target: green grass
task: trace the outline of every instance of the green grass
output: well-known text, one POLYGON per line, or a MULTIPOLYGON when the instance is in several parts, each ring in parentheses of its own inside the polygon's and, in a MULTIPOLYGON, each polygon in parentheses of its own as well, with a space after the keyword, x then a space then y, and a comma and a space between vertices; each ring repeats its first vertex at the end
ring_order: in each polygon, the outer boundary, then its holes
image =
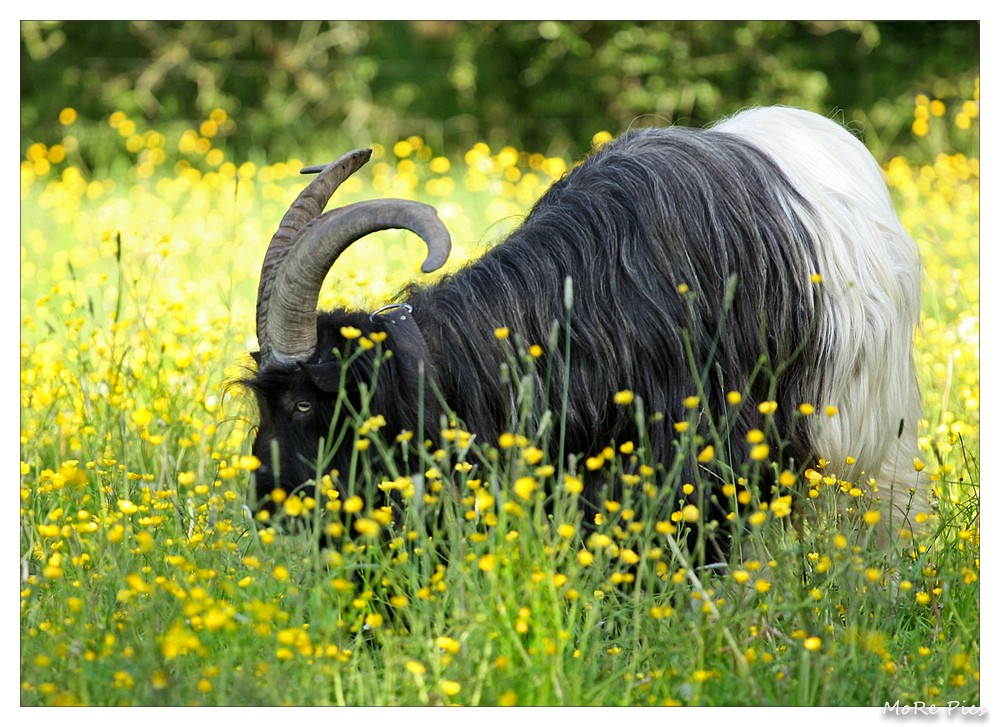
MULTIPOLYGON (((133 163, 128 175, 83 177, 69 161, 22 163, 20 626, 20 703, 115 705, 422 705, 883 705, 886 701, 979 704, 978 164, 944 156, 929 170, 895 161, 888 172, 902 215, 925 255, 924 318, 915 343, 927 417, 920 442, 939 505, 922 529, 886 540, 870 522, 872 492, 819 481, 789 514, 780 496, 810 489, 801 479, 761 502, 760 485, 779 476, 761 464, 737 473, 723 494, 735 514, 726 526, 747 534, 725 565, 712 567, 677 546, 700 513, 682 510, 670 497, 679 474, 644 460, 645 442, 614 443, 600 460, 576 462, 576 472, 544 458, 528 425, 499 442, 477 442, 455 423, 445 429, 442 448, 423 452, 423 480, 403 471, 375 472, 361 450, 342 484, 320 481, 312 491, 284 498, 271 522, 257 522, 245 506, 255 461, 246 455, 253 412, 246 395, 230 385, 248 363, 256 278, 263 247, 300 182, 283 167, 186 169, 133 163), (602 523, 585 530, 575 480, 587 468, 625 486, 622 499, 601 504, 602 523), (394 487, 408 504, 394 519, 384 508, 394 487)), ((446 168, 414 141, 403 159, 385 151, 344 190, 346 200, 392 194, 422 198, 438 207, 458 242, 455 265, 478 254, 561 170, 558 160, 477 149, 446 168)), ((419 242, 386 234, 343 259, 321 303, 367 305, 384 299, 420 262, 419 242)), ((361 412, 367 445, 389 454, 421 447, 378 428, 377 412, 361 412)), ((678 458, 696 458, 710 442, 679 434, 678 458)), ((538 365, 529 351, 512 351, 511 375, 538 365)), ((642 426, 653 415, 628 402, 642 426)))

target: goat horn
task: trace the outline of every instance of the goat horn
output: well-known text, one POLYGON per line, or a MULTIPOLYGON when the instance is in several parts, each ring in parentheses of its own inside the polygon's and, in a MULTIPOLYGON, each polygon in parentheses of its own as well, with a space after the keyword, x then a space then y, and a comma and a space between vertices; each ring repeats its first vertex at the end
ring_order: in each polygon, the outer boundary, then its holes
POLYGON ((349 152, 330 164, 305 168, 300 173, 320 173, 317 177, 300 193, 283 217, 276 232, 270 242, 262 265, 256 307, 256 330, 261 353, 261 365, 270 358, 272 347, 267 335, 267 320, 273 289, 273 281, 282 261, 296 241, 303 228, 321 214, 330 198, 339 186, 371 158, 372 149, 362 149, 349 152))
POLYGON ((450 236, 433 207, 414 201, 390 199, 359 202, 327 212, 317 217, 302 228, 277 271, 273 286, 271 312, 265 323, 266 328, 260 332, 270 345, 270 357, 285 362, 306 359, 314 352, 317 343, 316 312, 320 290, 325 277, 339 256, 355 241, 373 232, 388 229, 407 229, 421 237, 429 249, 421 268, 425 274, 441 267, 447 261, 451 245, 450 236))

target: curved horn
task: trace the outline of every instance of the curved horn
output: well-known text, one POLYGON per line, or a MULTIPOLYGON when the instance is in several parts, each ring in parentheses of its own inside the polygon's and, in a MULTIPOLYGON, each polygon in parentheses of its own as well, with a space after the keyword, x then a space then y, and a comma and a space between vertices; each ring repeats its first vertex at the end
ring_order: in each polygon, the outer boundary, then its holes
POLYGON ((256 330, 261 353, 261 365, 270 358, 271 344, 267 336, 267 320, 273 289, 272 282, 283 259, 294 244, 303 228, 321 214, 330 198, 343 181, 363 166, 371 157, 372 149, 363 149, 349 152, 330 164, 303 169, 301 173, 320 173, 298 196, 281 220, 277 231, 272 238, 263 261, 258 291, 256 311, 256 330))
POLYGON ((264 323, 265 329, 259 332, 269 342, 271 358, 285 362, 307 359, 314 351, 317 343, 316 310, 322 282, 338 257, 355 241, 373 232, 388 229, 406 229, 420 236, 427 245, 428 253, 421 267, 425 274, 441 267, 447 260, 451 246, 450 235, 432 206, 413 201, 390 199, 359 202, 324 213, 302 228, 277 271, 271 290, 270 312, 264 323))

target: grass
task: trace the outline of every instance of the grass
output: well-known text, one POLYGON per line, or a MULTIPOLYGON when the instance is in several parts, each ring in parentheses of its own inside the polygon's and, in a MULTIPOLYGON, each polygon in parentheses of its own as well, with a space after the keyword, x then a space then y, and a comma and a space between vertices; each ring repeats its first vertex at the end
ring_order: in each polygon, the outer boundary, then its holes
MULTIPOLYGON (((353 473, 343 484, 320 480, 312 491, 281 496, 272 521, 256 522, 244 504, 256 461, 247 454, 252 411, 245 396, 229 385, 249 362, 256 281, 263 247, 301 183, 298 160, 266 166, 231 163, 209 137, 186 136, 177 149, 120 116, 113 119, 123 144, 115 171, 83 170, 74 158, 74 117, 67 114, 66 137, 57 144, 31 146, 21 166, 20 696, 22 705, 323 705, 877 705, 913 702, 979 704, 979 571, 978 162, 955 154, 921 167, 893 158, 885 168, 902 217, 924 253, 924 314, 915 342, 926 415, 920 445, 939 505, 921 530, 878 541, 870 488, 817 475, 793 482, 760 465, 738 473, 722 492, 745 539, 724 567, 706 567, 676 545, 703 513, 675 507, 666 497, 678 475, 645 462, 643 442, 617 443, 573 471, 546 460, 529 431, 512 432, 497 442, 479 442, 453 422, 440 449, 424 451, 423 478, 370 470, 364 447, 396 454, 419 444, 381 430, 377 412, 362 412, 353 473), (577 478, 585 468, 625 485, 622 500, 602 503, 598 526, 583 528, 577 478), (409 503, 401 515, 385 508, 393 491, 409 503), (330 547, 297 525, 317 521, 330 547), (774 498, 760 500, 760 483, 779 481, 774 498), (786 497, 807 491, 792 515, 786 497)), ((562 160, 480 145, 449 161, 413 138, 376 151, 373 163, 346 184, 337 201, 386 196, 416 197, 436 205, 458 244, 449 267, 461 264, 498 239, 566 166, 562 160)), ((320 304, 374 307, 420 266, 421 242, 385 233, 348 251, 320 304)), ((679 432, 679 457, 699 457, 707 443, 679 432)), ((530 350, 513 351, 510 376, 537 365, 530 350)), ((646 423, 639 400, 619 399, 646 423)))

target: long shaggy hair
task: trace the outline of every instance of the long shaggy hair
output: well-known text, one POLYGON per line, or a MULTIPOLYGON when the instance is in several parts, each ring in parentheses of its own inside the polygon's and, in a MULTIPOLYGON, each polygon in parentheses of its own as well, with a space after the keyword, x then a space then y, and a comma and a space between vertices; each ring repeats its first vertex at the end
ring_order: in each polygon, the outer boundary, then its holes
POLYGON ((922 417, 911 352, 919 301, 919 261, 916 248, 896 217, 878 166, 861 143, 833 120, 786 107, 749 110, 708 130, 673 128, 632 131, 603 147, 548 191, 517 231, 473 264, 429 287, 411 286, 399 298, 410 303, 431 351, 445 398, 473 430, 489 440, 511 425, 511 402, 490 372, 501 370, 505 352, 493 337, 494 327, 507 325, 527 343, 547 342, 553 319, 570 326, 572 367, 565 372, 562 351, 547 352, 556 392, 568 374, 567 449, 589 453, 635 435, 632 413, 613 404, 613 392, 627 388, 643 398, 647 410, 666 413, 665 422, 652 432, 653 457, 663 461, 672 454, 670 423, 685 418, 682 401, 703 387, 709 412, 725 411, 727 391, 745 392, 748 401, 730 444, 734 462, 745 459, 745 431, 761 426, 757 403, 774 399, 778 428, 792 443, 787 454, 803 466, 822 456, 844 480, 870 474, 885 488, 913 487, 917 421, 922 417), (792 416, 802 402, 835 407, 839 414, 810 420, 792 416), (569 323, 563 305, 563 280, 572 278, 573 304, 569 323), (782 370, 772 393, 767 372, 782 370), (693 372, 710 372, 700 387, 693 372))
MULTIPOLYGON (((787 442, 783 459, 802 467, 826 457, 830 470, 848 480, 871 475, 881 485, 883 503, 906 507, 915 480, 916 426, 921 414, 912 358, 912 333, 919 307, 919 262, 916 248, 894 213, 880 170, 863 145, 839 124, 814 114, 783 107, 748 110, 707 130, 676 128, 634 130, 603 146, 546 192, 511 236, 471 264, 432 283, 409 285, 396 299, 410 306, 423 341, 408 335, 390 318, 337 310, 318 317, 319 343, 310 362, 287 374, 301 383, 252 381, 265 410, 290 387, 309 385, 328 392, 337 386, 321 368, 344 343, 335 332, 348 323, 367 333, 385 330, 393 356, 385 363, 371 409, 385 415, 389 428, 417 427, 418 368, 467 429, 489 443, 514 426, 519 415, 511 384, 498 375, 509 361, 512 341, 544 346, 537 371, 544 371, 551 413, 566 419, 547 431, 565 431, 565 452, 588 455, 637 436, 634 412, 613 402, 615 392, 628 389, 641 399, 647 413, 662 412, 648 430, 652 458, 669 466, 675 455, 673 422, 688 418, 684 400, 699 393, 706 416, 727 410, 727 391, 742 392, 745 401, 723 435, 733 464, 748 460, 747 431, 765 425, 758 404, 775 401, 774 423, 787 442), (837 409, 836 417, 797 415, 800 403, 837 409), (508 326, 512 338, 499 341, 493 331, 508 326), (567 280, 572 282, 572 306, 566 306, 567 280)), ((357 388, 372 371, 371 359, 361 356, 346 386, 357 388)), ((288 443, 275 424, 262 419, 264 439, 288 443)), ((426 407, 425 432, 435 432, 434 407, 426 407)))
MULTIPOLYGON (((897 218, 880 168, 864 146, 835 121, 804 111, 786 108, 749 110, 717 126, 718 131, 740 136, 772 157, 795 188, 809 201, 813 213, 805 218, 810 236, 816 241, 825 294, 817 340, 818 366, 813 401, 836 407, 839 413, 811 431, 812 450, 828 460, 843 479, 854 481, 864 473, 875 478, 883 492, 883 502, 894 501, 901 510, 911 499, 908 490, 921 484, 912 465, 917 453, 917 428, 922 412, 913 359, 913 331, 920 318, 920 265, 918 249, 897 218), (847 465, 848 456, 857 463, 847 465)), ((912 511, 926 510, 927 498, 917 491, 912 499, 912 511)))
MULTIPOLYGON (((507 391, 483 372, 500 371, 506 349, 493 338, 494 327, 506 326, 526 344, 546 343, 554 319, 571 330, 569 372, 563 365, 565 351, 548 351, 543 363, 551 369, 551 391, 560 392, 568 375, 567 451, 589 453, 636 436, 633 413, 613 403, 614 392, 627 389, 642 398, 648 412, 663 412, 667 417, 652 434, 653 457, 664 462, 672 453, 671 423, 685 418, 682 400, 700 391, 692 373, 711 364, 715 372, 704 383, 709 411, 723 412, 728 390, 738 390, 761 402, 769 397, 766 377, 749 380, 762 354, 775 363, 788 360, 798 349, 801 360, 778 384, 779 416, 785 417, 810 395, 808 377, 818 364, 815 346, 808 342, 818 301, 809 275, 819 268, 816 244, 798 210, 810 209, 773 161, 755 147, 731 135, 675 128, 634 131, 607 145, 550 188, 517 231, 475 263, 429 287, 409 287, 400 298, 411 304, 434 360, 444 397, 463 417, 470 430, 490 439, 511 425, 513 415, 507 391), (564 309, 564 280, 572 278, 571 320, 564 309)), ((809 455, 808 437, 798 436, 797 460, 803 462, 809 455)), ((745 428, 756 426, 755 406, 746 406, 745 428)))

